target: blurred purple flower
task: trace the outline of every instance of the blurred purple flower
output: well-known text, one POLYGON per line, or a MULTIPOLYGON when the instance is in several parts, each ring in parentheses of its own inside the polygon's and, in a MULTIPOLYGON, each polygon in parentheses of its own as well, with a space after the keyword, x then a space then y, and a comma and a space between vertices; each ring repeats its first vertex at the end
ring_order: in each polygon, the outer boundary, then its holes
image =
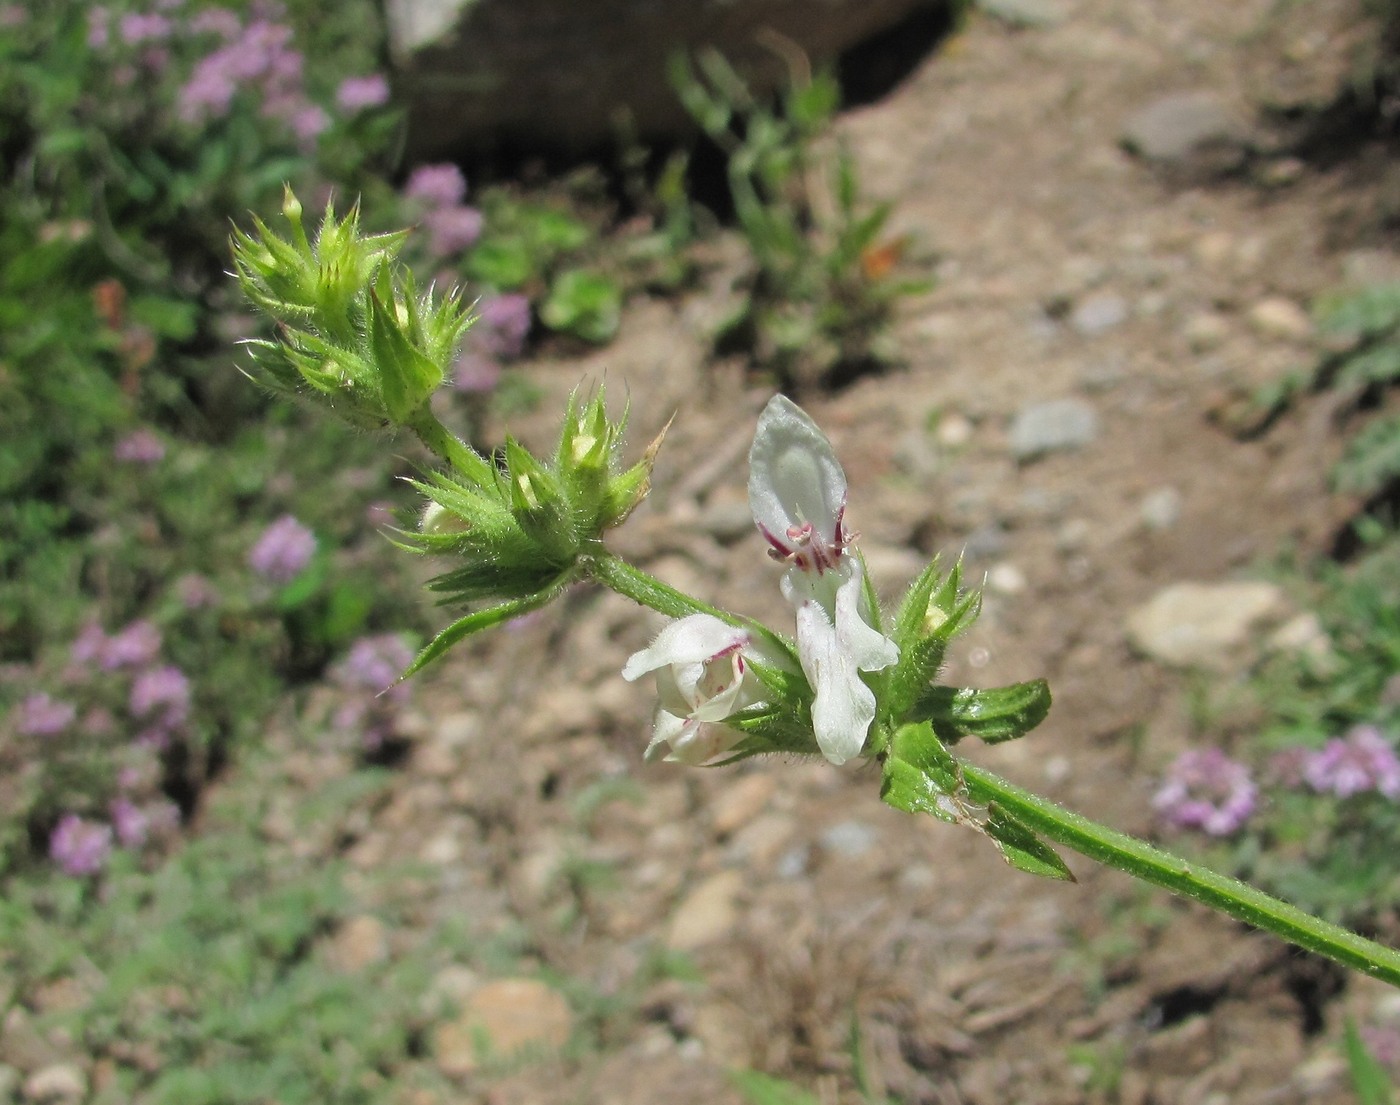
POLYGON ((507 293, 483 299, 477 308, 478 320, 468 334, 473 344, 484 353, 507 359, 518 357, 522 353, 531 325, 531 306, 527 296, 517 293, 507 293))
POLYGON ((180 815, 178 807, 167 799, 160 799, 139 805, 123 795, 114 800, 109 807, 109 812, 117 840, 126 848, 139 848, 154 836, 166 835, 179 827, 180 815))
POLYGON ((88 25, 87 44, 91 49, 98 50, 105 49, 110 43, 110 13, 104 6, 97 6, 88 11, 88 25))
POLYGON ((1373 790, 1392 800, 1400 796, 1400 762, 1393 747, 1375 726, 1362 725, 1354 728, 1343 738, 1331 738, 1322 749, 1309 755, 1303 766, 1303 778, 1317 792, 1329 792, 1340 798, 1347 798, 1359 793, 1373 790))
POLYGON ((392 633, 360 638, 352 646, 346 657, 335 666, 332 673, 337 684, 346 689, 356 689, 401 696, 409 692, 407 685, 395 683, 413 659, 413 652, 399 636, 392 633))
POLYGON ((99 663, 103 670, 111 671, 126 668, 140 668, 151 664, 159 654, 162 642, 161 634, 154 624, 144 619, 139 619, 129 624, 116 634, 106 639, 99 654, 99 663))
POLYGON ((221 597, 216 587, 209 578, 197 572, 189 572, 179 577, 174 584, 175 593, 183 607, 188 610, 217 606, 221 597))
POLYGON ((76 877, 97 874, 105 865, 112 847, 113 831, 110 826, 87 820, 70 812, 60 819, 50 838, 50 856, 66 874, 76 877))
POLYGON ((267 527, 249 553, 248 563, 255 572, 274 583, 285 584, 296 578, 305 568, 316 551, 317 543, 314 533, 290 514, 285 514, 267 527))
POLYGON ((446 257, 460 253, 471 247, 479 238, 485 221, 480 211, 470 206, 453 206, 437 208, 426 213, 422 221, 429 237, 429 249, 435 256, 446 257))
POLYGON ((381 106, 388 102, 390 93, 388 81, 382 74, 371 74, 363 76, 349 77, 343 80, 337 89, 335 97, 337 104, 342 111, 352 113, 369 108, 381 106))
POLYGON ((17 730, 20 734, 34 736, 51 736, 58 735, 71 726, 76 718, 76 708, 70 703, 55 699, 45 692, 38 692, 25 698, 20 707, 17 730))
POLYGON ((457 390, 469 394, 478 394, 491 391, 498 385, 503 367, 491 357, 465 350, 457 359, 454 370, 453 383, 457 390))
POLYGON ((421 201, 432 208, 451 207, 461 203, 467 193, 467 183, 459 167, 449 163, 419 165, 410 175, 403 188, 403 194, 406 199, 421 201))
POLYGON ((288 109, 270 113, 275 116, 283 118, 294 135, 304 142, 309 142, 317 137, 330 126, 331 120, 327 112, 319 106, 306 101, 301 101, 288 109))
POLYGON ((242 25, 236 13, 226 8, 215 7, 203 10, 192 16, 188 24, 189 30, 195 34, 214 34, 227 40, 236 37, 242 29, 242 25))
POLYGON ((120 797, 110 802, 109 813, 117 839, 124 847, 133 848, 140 847, 146 840, 149 829, 149 820, 143 810, 129 799, 124 797, 120 797))
POLYGON ((158 437, 150 430, 144 427, 134 431, 118 441, 114 449, 114 457, 119 461, 147 465, 157 463, 165 457, 165 447, 158 437))
POLYGON ((1153 808, 1175 827, 1199 829, 1211 835, 1222 836, 1235 832, 1248 820, 1255 808, 1257 789, 1244 765, 1232 760, 1216 747, 1183 752, 1169 768, 1164 783, 1153 798, 1153 808))
POLYGON ((163 727, 170 728, 180 726, 188 717, 191 693, 189 680, 179 669, 172 666, 164 666, 141 673, 134 681, 129 696, 129 709, 134 718, 144 719, 161 709, 159 720, 163 727))
POLYGON ((108 638, 98 623, 90 622, 85 625, 73 643, 71 650, 71 659, 78 664, 88 664, 98 662, 105 650, 108 638))
POLYGON ((171 21, 166 17, 158 13, 129 12, 123 15, 119 22, 119 34, 123 42, 129 45, 136 45, 151 41, 163 41, 169 37, 172 29, 171 21))
POLYGON ((7 4, 0 7, 0 27, 9 28, 20 26, 26 23, 28 19, 28 14, 24 7, 18 4, 7 4))
POLYGON ((381 528, 393 526, 396 520, 395 508, 393 503, 382 500, 376 500, 368 504, 365 511, 365 519, 368 524, 376 528, 381 528))

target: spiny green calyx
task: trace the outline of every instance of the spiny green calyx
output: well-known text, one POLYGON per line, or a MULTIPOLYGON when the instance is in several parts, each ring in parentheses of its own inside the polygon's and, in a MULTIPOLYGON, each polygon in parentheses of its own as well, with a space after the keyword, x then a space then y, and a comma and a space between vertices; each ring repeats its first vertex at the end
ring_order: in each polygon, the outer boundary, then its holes
POLYGON ((313 238, 304 229, 301 204, 288 188, 282 211, 291 228, 290 238, 281 238, 256 217, 254 235, 235 229, 232 242, 235 273, 246 296, 277 322, 277 341, 250 341, 260 381, 277 392, 317 397, 341 417, 355 425, 371 428, 408 426, 445 379, 459 342, 474 319, 455 293, 439 297, 430 288, 421 293, 397 257, 409 232, 369 235, 361 231, 357 206, 340 220, 329 203, 313 238))

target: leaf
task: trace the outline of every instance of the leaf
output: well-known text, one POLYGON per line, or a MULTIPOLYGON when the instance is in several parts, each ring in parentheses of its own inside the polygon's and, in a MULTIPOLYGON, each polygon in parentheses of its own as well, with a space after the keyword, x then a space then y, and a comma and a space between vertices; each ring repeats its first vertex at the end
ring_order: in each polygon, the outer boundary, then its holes
POLYGON ((930 721, 937 736, 947 743, 953 743, 965 736, 974 736, 987 743, 993 744, 1021 737, 1044 721, 1051 704, 1051 694, 1046 680, 1040 679, 991 689, 954 688, 941 686, 929 687, 920 695, 911 712, 915 719, 930 721))
POLYGON ((1345 1023, 1344 1044, 1352 1086, 1361 1105, 1394 1105, 1393 1085, 1386 1070, 1367 1049, 1353 1021, 1348 1018, 1345 1023))
POLYGON ((927 813, 950 823, 971 823, 960 796, 964 788, 956 762, 926 723, 902 726, 893 736, 883 767, 884 772, 880 799, 894 808, 913 813, 927 813))
POLYGON ((535 594, 505 602, 467 615, 438 633, 419 653, 397 682, 401 683, 421 670, 439 657, 451 647, 472 634, 491 628, 542 607, 558 595, 568 581, 567 575, 551 586, 535 594))
POLYGON ((1043 877, 1073 882, 1077 880, 1056 852, 1033 832, 995 803, 989 806, 989 816, 982 828, 984 833, 995 843, 1008 864, 1024 872, 1043 877))

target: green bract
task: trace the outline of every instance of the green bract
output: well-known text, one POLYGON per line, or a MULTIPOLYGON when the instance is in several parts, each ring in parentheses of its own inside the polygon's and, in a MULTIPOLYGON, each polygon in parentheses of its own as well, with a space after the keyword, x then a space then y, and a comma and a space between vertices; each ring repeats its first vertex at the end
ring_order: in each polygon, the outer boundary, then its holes
POLYGON ((442 297, 418 290, 411 275, 396 260, 408 231, 377 235, 361 234, 357 207, 339 221, 329 204, 313 240, 305 231, 300 203, 288 188, 282 212, 293 229, 290 240, 279 237, 255 217, 256 235, 234 231, 233 254, 236 273, 246 297, 276 320, 279 341, 250 341, 261 382, 279 393, 315 395, 347 422, 367 428, 411 426, 445 378, 459 342, 473 320, 455 292, 442 297))
POLYGON ((416 533, 401 534, 401 544, 413 551, 454 556, 460 564, 429 583, 447 603, 502 602, 500 607, 470 614, 439 634, 409 669, 415 672, 462 637, 546 603, 581 573, 580 558, 597 549, 603 532, 621 522, 646 495, 660 435, 637 463, 624 468, 619 457, 626 418, 608 419, 602 388, 584 403, 571 396, 555 451, 547 460, 536 457, 515 439, 507 439, 502 464, 493 463, 468 450, 451 455, 452 471, 428 473, 413 484, 431 502, 416 533))

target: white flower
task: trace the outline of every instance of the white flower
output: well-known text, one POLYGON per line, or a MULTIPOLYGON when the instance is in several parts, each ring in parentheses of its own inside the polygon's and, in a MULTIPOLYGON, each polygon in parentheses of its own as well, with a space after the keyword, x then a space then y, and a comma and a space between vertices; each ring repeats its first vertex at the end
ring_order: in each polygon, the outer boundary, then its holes
POLYGON ((801 666, 815 694, 812 710, 814 734, 823 754, 836 765, 860 753, 876 711, 876 698, 859 673, 881 670, 898 662, 898 647, 873 627, 861 562, 847 551, 852 538, 842 528, 847 486, 845 475, 828 439, 802 410, 783 396, 775 396, 762 411, 750 456, 749 498, 755 522, 770 546, 770 555, 790 565, 782 580, 783 595, 796 607, 798 652, 801 666))
POLYGON ((669 623, 649 647, 632 655, 621 673, 629 682, 655 671, 659 703, 655 717, 653 736, 644 756, 650 762, 662 757, 671 761, 697 766, 729 750, 744 737, 744 733, 723 724, 724 720, 761 699, 762 687, 745 662, 744 651, 750 644, 750 633, 708 614, 694 614, 669 623))

